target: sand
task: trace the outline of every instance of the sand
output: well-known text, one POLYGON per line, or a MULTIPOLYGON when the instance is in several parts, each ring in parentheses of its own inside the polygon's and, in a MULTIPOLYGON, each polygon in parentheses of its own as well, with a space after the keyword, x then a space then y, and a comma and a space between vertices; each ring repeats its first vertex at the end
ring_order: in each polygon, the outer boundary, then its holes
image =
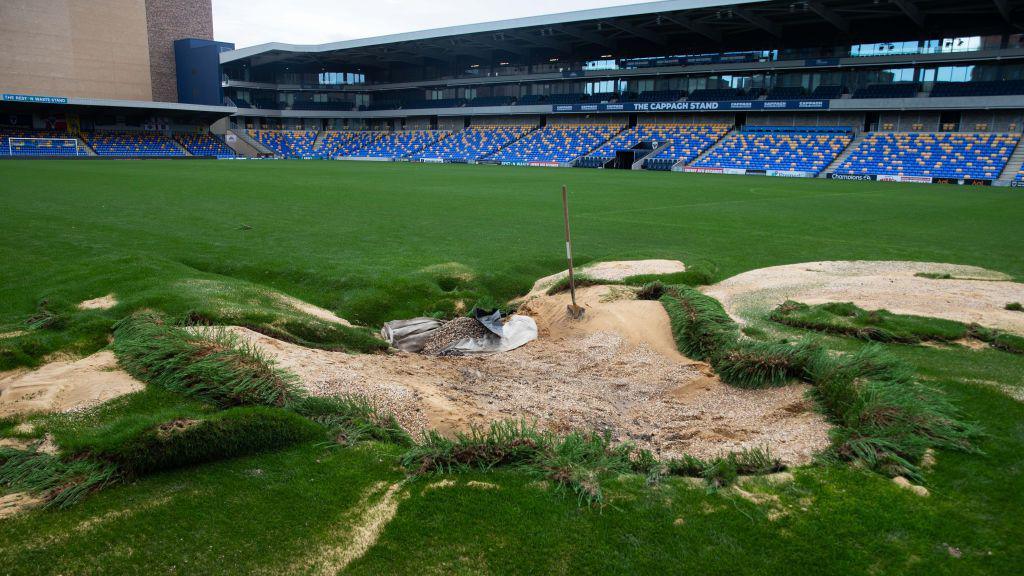
POLYGON ((702 290, 707 294, 720 300, 730 314, 740 322, 764 315, 787 299, 812 304, 849 301, 865 309, 886 309, 894 313, 927 316, 978 324, 1024 335, 1024 313, 1005 310, 1006 303, 1024 301, 1024 284, 1012 282, 1006 275, 976 267, 946 264, 892 261, 832 261, 797 264, 760 269, 738 275, 702 290), (952 275, 955 279, 934 279, 915 277, 920 272, 945 273, 952 275))
POLYGON ((83 410, 122 395, 141 390, 144 385, 119 369, 114 354, 107 349, 81 359, 53 362, 35 370, 18 370, 0 374, 0 417, 37 412, 62 412, 83 410))
POLYGON ((807 462, 815 451, 828 446, 828 425, 804 398, 807 386, 797 385, 762 391, 737 390, 720 382, 705 364, 687 359, 677 351, 671 337, 668 317, 659 303, 629 299, 618 287, 598 286, 581 289, 577 299, 588 310, 583 322, 570 322, 564 317, 568 294, 532 297, 518 311, 537 320, 541 338, 507 354, 482 357, 430 357, 404 353, 356 356, 303 348, 240 328, 231 329, 259 347, 298 376, 305 387, 315 394, 361 393, 383 409, 394 413, 404 427, 415 434, 428 427, 450 434, 501 419, 527 419, 550 431, 608 430, 617 441, 632 441, 665 457, 687 454, 707 457, 734 450, 767 446, 789 465, 807 462))
MULTIPOLYGON (((651 259, 653 260, 621 261, 602 262, 588 265, 576 269, 577 274, 584 275, 596 280, 613 281, 619 281, 633 276, 657 274, 670 274, 686 271, 685 265, 677 260, 671 260, 651 259)), ((554 284, 569 274, 567 270, 539 279, 534 284, 528 297, 541 295, 554 284)))
POLYGON ((116 306, 119 303, 114 294, 108 294, 108 295, 89 300, 83 301, 77 307, 82 310, 105 310, 110 309, 116 306))

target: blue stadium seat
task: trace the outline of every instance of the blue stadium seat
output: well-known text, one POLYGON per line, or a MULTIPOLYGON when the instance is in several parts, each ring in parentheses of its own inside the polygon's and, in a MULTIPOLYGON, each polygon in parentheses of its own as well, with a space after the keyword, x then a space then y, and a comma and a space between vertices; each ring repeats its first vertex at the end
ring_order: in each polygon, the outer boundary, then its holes
POLYGON ((851 142, 852 136, 848 128, 844 132, 820 131, 809 128, 805 130, 800 127, 763 127, 749 131, 745 130, 732 134, 719 143, 711 152, 694 165, 703 167, 804 172, 816 175, 831 163, 851 142))
POLYGON ((451 131, 411 130, 384 132, 378 137, 356 151, 355 155, 359 157, 372 158, 388 158, 393 159, 410 157, 424 148, 450 136, 451 131))
POLYGON ((543 95, 534 94, 536 95, 528 95, 522 96, 517 100, 517 105, 536 105, 543 104, 547 102, 547 98, 543 95))
POLYGON ((193 156, 198 156, 222 158, 234 158, 238 155, 221 140, 209 133, 188 133, 175 135, 175 139, 193 156))
POLYGON ((2 129, 0 133, 0 156, 68 157, 81 156, 86 156, 87 152, 80 147, 76 138, 68 133, 56 131, 45 131, 10 129, 2 129), (26 138, 42 138, 48 140, 17 140, 26 138))
POLYGON ((644 160, 644 168, 654 170, 667 170, 680 160, 692 160, 724 135, 730 127, 725 124, 641 124, 624 130, 606 144, 582 159, 577 165, 581 167, 599 167, 615 156, 617 151, 631 149, 642 142, 649 142, 659 147, 664 144, 669 144, 666 148, 644 160))
POLYGON ((287 158, 319 158, 318 153, 313 149, 317 136, 317 132, 312 130, 307 131, 301 130, 287 131, 265 130, 249 130, 248 134, 254 139, 277 155, 287 158))
POLYGON ((533 162, 556 163, 567 163, 586 155, 606 142, 622 130, 622 125, 592 124, 566 124, 564 125, 549 125, 532 132, 492 155, 487 159, 509 163, 529 163, 533 162))
POLYGON ((100 156, 127 157, 182 157, 186 155, 183 149, 170 138, 160 133, 145 131, 134 132, 130 131, 111 131, 107 132, 82 132, 82 139, 100 156))
POLYGON ((359 151, 383 136, 385 132, 371 131, 325 131, 320 138, 319 147, 315 151, 318 158, 331 159, 360 156, 359 151))
POLYGON ((533 127, 521 126, 472 126, 430 145, 412 156, 416 159, 441 159, 452 162, 468 162, 482 159, 524 136, 530 131, 533 127))
POLYGON ((839 174, 916 176, 918 177, 996 179, 1001 173, 1021 136, 1006 134, 943 133, 888 133, 876 132, 867 136, 835 172, 839 174))
POLYGON ((512 105, 513 99, 512 97, 504 96, 496 96, 492 97, 478 97, 470 100, 467 105, 471 107, 505 106, 512 105))

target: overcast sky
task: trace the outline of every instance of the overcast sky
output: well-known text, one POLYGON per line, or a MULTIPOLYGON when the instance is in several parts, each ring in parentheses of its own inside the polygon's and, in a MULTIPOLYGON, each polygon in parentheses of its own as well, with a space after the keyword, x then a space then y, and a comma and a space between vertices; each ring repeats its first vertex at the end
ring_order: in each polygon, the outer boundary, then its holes
POLYGON ((235 43, 240 48, 274 41, 297 44, 315 44, 449 26, 594 8, 642 3, 638 0, 213 0, 215 40, 235 43))

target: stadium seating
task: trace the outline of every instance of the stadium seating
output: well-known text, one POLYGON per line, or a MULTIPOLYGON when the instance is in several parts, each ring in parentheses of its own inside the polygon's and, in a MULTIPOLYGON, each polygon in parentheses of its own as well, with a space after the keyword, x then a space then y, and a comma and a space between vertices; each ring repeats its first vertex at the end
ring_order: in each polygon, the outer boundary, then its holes
POLYGON ((748 94, 741 89, 729 88, 720 88, 716 89, 700 89, 692 91, 688 96, 688 100, 693 101, 718 101, 741 100, 747 98, 748 94))
POLYGON ((845 87, 840 85, 820 85, 814 89, 811 94, 811 98, 816 99, 841 99, 844 91, 845 91, 845 87))
POLYGON ((535 94, 533 95, 526 95, 519 98, 516 105, 537 105, 547 103, 547 98, 543 95, 535 94))
POLYGON ((409 100, 402 103, 402 109, 421 109, 444 108, 452 108, 465 106, 468 100, 461 98, 451 98, 449 99, 439 99, 429 100, 425 99, 409 100))
POLYGON ((865 138, 835 172, 841 174, 914 176, 918 177, 995 179, 1000 175, 1019 140, 1020 135, 957 133, 927 133, 872 133, 865 138))
POLYGON ((694 166, 732 169, 788 171, 801 172, 817 175, 826 167, 848 146, 852 139, 851 132, 836 133, 831 131, 823 132, 817 131, 810 127, 791 127, 766 129, 760 127, 731 134, 720 143, 694 166))
POLYGON ((686 92, 681 90, 659 90, 657 91, 646 91, 636 94, 626 95, 620 100, 630 102, 671 102, 680 100, 686 96, 686 92))
POLYGON ((669 146, 646 159, 643 165, 645 169, 654 170, 668 170, 679 161, 690 162, 714 144, 728 132, 731 126, 726 124, 703 124, 689 125, 684 124, 661 127, 654 134, 654 140, 659 142, 666 141, 670 142, 669 146))
POLYGON ((489 155, 517 140, 529 132, 533 128, 522 126, 472 126, 467 128, 424 148, 412 157, 418 159, 429 158, 433 159, 438 158, 448 161, 461 162, 476 161, 489 155))
POLYGON ((113 131, 109 132, 93 132, 81 134, 82 139, 100 156, 123 157, 179 157, 186 156, 185 152, 173 139, 156 132, 142 132, 113 131))
POLYGON ((208 133, 188 133, 186 134, 179 134, 174 137, 188 152, 194 156, 200 156, 222 158, 233 158, 237 156, 235 152, 222 141, 218 138, 208 133))
POLYGON ((766 97, 767 100, 796 100, 806 97, 806 90, 802 87, 797 86, 795 87, 776 87, 769 91, 766 97))
POLYGON ((451 132, 447 131, 413 130, 386 132, 359 149, 353 154, 357 157, 374 158, 407 158, 418 152, 424 148, 450 136, 451 132))
POLYGON ((77 139, 67 133, 52 131, 45 131, 6 129, 0 131, 0 156, 44 156, 51 157, 58 156, 63 157, 84 156, 88 154, 78 144, 77 139), (9 138, 45 138, 54 140, 16 140, 9 142, 9 138))
POLYGON ((937 82, 930 93, 930 97, 963 97, 1017 95, 1024 94, 1024 80, 1006 81, 966 82, 937 82))
POLYGON ((317 137, 317 131, 304 131, 300 130, 292 131, 279 131, 269 130, 265 131, 249 130, 248 135, 276 154, 286 158, 314 158, 319 157, 314 150, 314 144, 317 137))
POLYGON ((920 84, 911 82, 899 82, 901 83, 881 84, 873 84, 855 91, 853 95, 853 99, 884 98, 914 98, 921 89, 920 84))
POLYGON ((563 105, 584 103, 590 101, 587 94, 581 93, 568 93, 564 94, 553 94, 548 96, 548 101, 554 105, 563 105))
POLYGON ((528 163, 535 162, 566 163, 586 155, 591 151, 599 147, 622 130, 622 125, 591 124, 548 125, 532 132, 489 157, 492 160, 509 163, 528 163))
POLYGON ((512 105, 513 99, 512 97, 502 96, 497 96, 493 97, 478 97, 470 100, 467 105, 471 107, 505 106, 512 105))
POLYGON ((374 131, 326 131, 321 134, 318 147, 314 151, 318 158, 331 159, 359 156, 359 150, 369 145, 374 141, 380 138, 385 133, 374 131))

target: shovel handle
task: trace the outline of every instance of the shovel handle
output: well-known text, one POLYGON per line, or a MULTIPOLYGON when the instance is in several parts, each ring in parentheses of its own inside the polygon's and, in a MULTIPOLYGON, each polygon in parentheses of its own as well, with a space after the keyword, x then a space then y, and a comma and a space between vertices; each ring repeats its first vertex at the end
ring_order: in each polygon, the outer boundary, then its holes
POLYGON ((576 308, 576 300, 571 237, 567 192, 567 186, 563 184, 562 189, 563 210, 565 233, 566 254, 568 263, 568 275, 572 306, 576 308))

